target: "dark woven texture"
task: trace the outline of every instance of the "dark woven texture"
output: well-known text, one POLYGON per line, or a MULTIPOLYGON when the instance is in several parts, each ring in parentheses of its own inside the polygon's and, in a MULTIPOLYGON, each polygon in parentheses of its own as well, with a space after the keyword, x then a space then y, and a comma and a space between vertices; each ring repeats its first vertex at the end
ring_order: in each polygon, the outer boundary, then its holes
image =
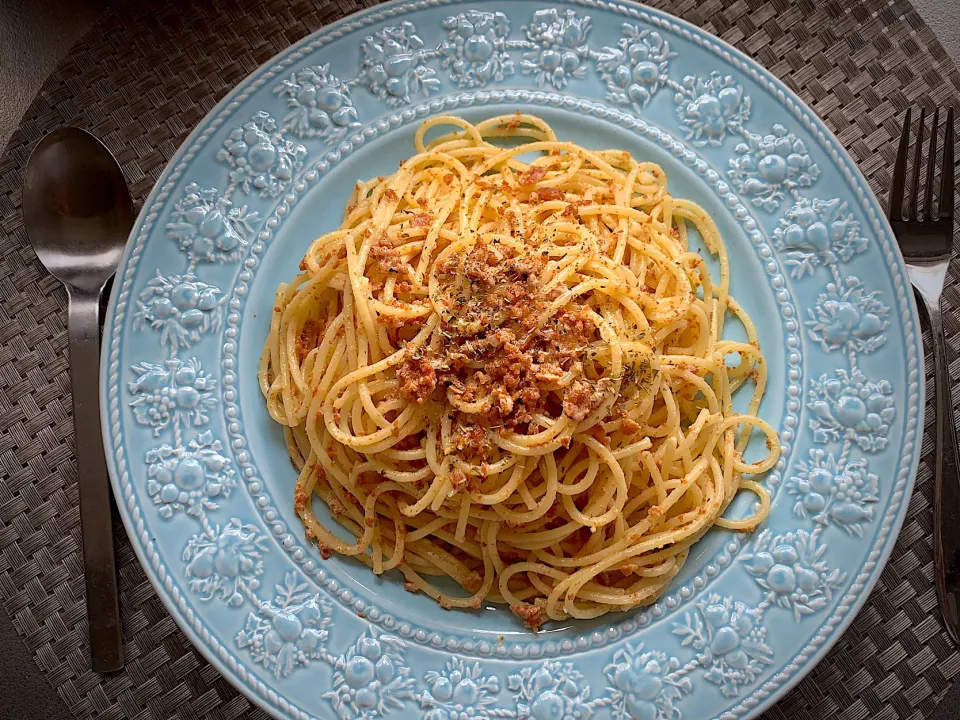
MULTIPOLYGON (((139 2, 102 19, 46 82, 0 160, 0 296, 0 598, 51 683, 78 718, 264 717, 205 661, 176 626, 148 582, 120 525, 117 529, 127 668, 114 676, 100 677, 89 668, 65 333, 64 293, 40 266, 28 244, 20 213, 22 172, 31 148, 43 134, 63 124, 80 125, 102 138, 119 159, 135 197, 140 204, 185 136, 228 90, 263 62, 309 32, 373 2, 305 0, 184 3, 139 2)), ((957 104, 960 75, 934 36, 906 0, 833 0, 825 5, 808 0, 661 0, 653 3, 733 43, 778 75, 826 120, 883 198, 889 181, 902 114, 908 104, 957 104)), ((932 464, 929 411, 917 488, 892 559, 866 606, 835 648, 804 682, 764 717, 768 720, 926 719, 960 671, 960 655, 943 633, 934 589, 931 544, 932 464)), ((960 314, 945 317, 954 354, 960 347, 960 314)), ((960 310, 960 285, 953 274, 945 301, 960 310)))

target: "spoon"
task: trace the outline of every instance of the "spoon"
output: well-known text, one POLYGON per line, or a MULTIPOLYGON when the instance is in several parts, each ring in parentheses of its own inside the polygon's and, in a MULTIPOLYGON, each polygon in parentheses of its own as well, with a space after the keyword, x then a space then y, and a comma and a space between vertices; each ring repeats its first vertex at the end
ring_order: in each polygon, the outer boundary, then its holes
POLYGON ((133 223, 132 201, 118 162, 101 142, 82 129, 67 127, 48 133, 33 150, 26 168, 22 203, 25 227, 36 254, 48 271, 65 285, 68 295, 68 333, 87 608, 92 667, 98 673, 115 671, 124 666, 111 516, 110 489, 101 432, 99 401, 100 346, 98 316, 100 297, 104 286, 116 270, 133 223))

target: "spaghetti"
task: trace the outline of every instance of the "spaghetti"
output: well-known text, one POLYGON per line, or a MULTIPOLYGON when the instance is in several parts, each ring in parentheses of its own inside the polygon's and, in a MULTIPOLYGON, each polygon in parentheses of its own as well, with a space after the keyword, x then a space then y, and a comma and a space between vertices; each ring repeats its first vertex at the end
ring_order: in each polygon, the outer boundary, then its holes
POLYGON ((416 153, 392 175, 357 184, 340 227, 312 242, 293 281, 279 288, 259 371, 260 386, 272 417, 283 426, 290 457, 298 469, 295 510, 326 558, 333 552, 357 558, 379 574, 395 568, 404 574, 406 590, 425 593, 445 607, 478 608, 485 602, 505 603, 534 630, 548 619, 585 618, 652 603, 680 570, 692 545, 712 526, 753 529, 769 511, 769 494, 755 476, 773 467, 781 452, 775 430, 757 415, 768 374, 751 319, 729 294, 729 260, 719 232, 703 208, 667 193, 664 169, 619 150, 593 151, 559 140, 543 119, 517 113, 472 124, 452 115, 429 119, 416 131, 416 153), (758 495, 757 511, 745 520, 724 519, 723 513, 740 488, 758 495), (719 261, 719 278, 712 278, 704 259, 687 242, 691 225, 719 261), (750 463, 743 454, 755 430, 766 437, 764 458, 750 463), (743 324, 747 342, 723 338, 727 313, 743 324), (313 496, 324 502, 339 528, 318 521, 313 496), (742 387, 749 400, 743 413, 733 411, 733 397, 742 387), (426 133, 441 124, 456 130, 428 143, 426 133))

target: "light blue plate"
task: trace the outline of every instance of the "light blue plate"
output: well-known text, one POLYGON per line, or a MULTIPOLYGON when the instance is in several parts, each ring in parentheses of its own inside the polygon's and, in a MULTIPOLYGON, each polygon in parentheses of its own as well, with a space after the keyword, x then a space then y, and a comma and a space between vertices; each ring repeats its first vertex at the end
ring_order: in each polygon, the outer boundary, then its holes
MULTIPOLYGON (((105 334, 102 386, 107 453, 121 512, 141 561, 173 616, 220 671, 262 707, 282 718, 575 719, 699 720, 756 716, 808 672, 854 617, 888 556, 904 514, 916 469, 922 402, 922 356, 912 295, 891 233, 863 177, 821 122, 766 70, 703 32, 660 13, 593 0, 558 3, 421 0, 378 7, 331 26, 292 47, 247 78, 200 124, 170 164, 144 207, 119 271, 105 334), (590 622, 552 626, 534 637, 503 610, 442 611, 427 597, 406 593, 395 577, 377 578, 354 562, 322 558, 305 540, 291 501, 295 477, 276 425, 268 418, 255 380, 276 286, 292 277, 308 242, 337 225, 354 181, 389 172, 413 152, 412 137, 421 118, 446 111, 477 119, 520 109, 541 114, 561 136, 587 146, 625 148, 666 168, 672 193, 699 201, 715 217, 730 249, 733 293, 757 323, 772 379, 760 413, 780 430, 784 457, 766 480, 776 497, 770 518, 755 535, 713 531, 697 545, 685 569, 655 606, 590 622)), ((733 511, 750 510, 744 497, 733 511)))

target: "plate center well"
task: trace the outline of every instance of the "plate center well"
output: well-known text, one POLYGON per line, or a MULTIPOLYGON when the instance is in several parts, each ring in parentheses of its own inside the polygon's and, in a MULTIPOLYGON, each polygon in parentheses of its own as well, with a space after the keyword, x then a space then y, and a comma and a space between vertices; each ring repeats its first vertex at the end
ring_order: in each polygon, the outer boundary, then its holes
MULTIPOLYGON (((323 562, 316 547, 304 541, 301 523, 292 508, 296 473, 287 456, 281 428, 269 417, 257 384, 256 373, 278 284, 295 278, 302 255, 315 238, 338 227, 343 217, 343 210, 356 181, 394 172, 400 162, 414 154, 413 139, 418 120, 383 133, 354 150, 307 190, 277 228, 253 275, 240 325, 238 374, 241 406, 252 463, 298 547, 328 574, 364 602, 396 620, 442 633, 496 636, 529 634, 505 607, 492 606, 476 611, 441 611, 431 598, 404 591, 401 573, 393 572, 377 577, 361 563, 335 556, 323 562)), ((668 189, 674 196, 691 199, 705 208, 717 224, 730 256, 732 296, 742 305, 756 325, 769 368, 768 388, 759 415, 779 429, 784 413, 786 380, 785 337, 778 305, 756 249, 739 222, 705 179, 666 148, 614 123, 568 110, 521 104, 470 108, 458 113, 472 122, 518 109, 542 116, 561 138, 592 149, 628 149, 637 159, 658 162, 668 174, 668 189)), ((696 545, 672 589, 700 574, 733 538, 733 533, 715 528, 696 545)), ((547 626, 546 633, 579 636, 620 622, 626 616, 614 613, 593 621, 547 626)), ((748 513, 753 501, 745 492, 728 513, 748 513)), ((335 524, 320 501, 315 503, 321 522, 335 524)), ((741 329, 730 321, 726 335, 743 337, 741 329)), ((714 261, 710 269, 716 276, 719 267, 714 261)), ((650 612, 636 609, 627 615, 650 612)))

